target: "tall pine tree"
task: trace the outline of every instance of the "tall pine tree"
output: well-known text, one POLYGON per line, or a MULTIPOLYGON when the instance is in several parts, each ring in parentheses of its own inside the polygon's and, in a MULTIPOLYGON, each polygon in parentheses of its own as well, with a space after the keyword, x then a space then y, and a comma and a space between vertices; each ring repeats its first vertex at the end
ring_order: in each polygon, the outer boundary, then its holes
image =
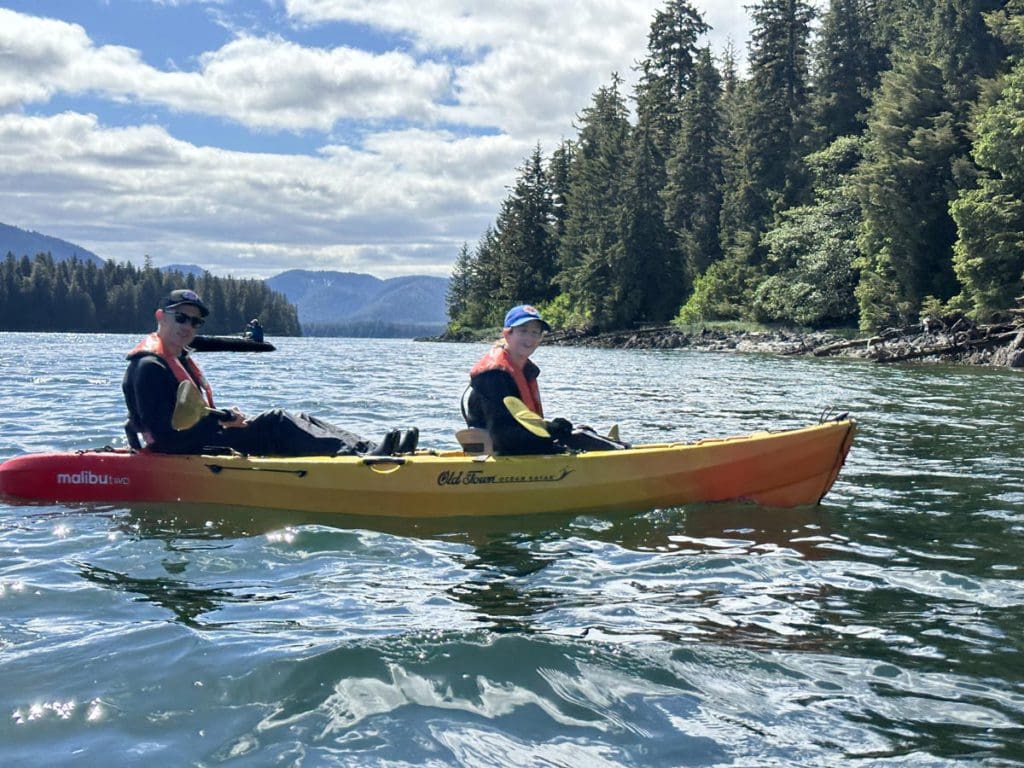
POLYGON ((592 323, 604 328, 613 320, 606 301, 612 286, 612 262, 622 247, 621 236, 622 181, 626 168, 628 143, 631 131, 625 103, 619 89, 622 80, 615 74, 610 85, 599 88, 590 106, 584 109, 580 119, 580 131, 571 168, 568 201, 569 214, 559 252, 559 284, 573 306, 592 323))
POLYGON ((552 196, 539 145, 520 169, 515 185, 503 203, 496 224, 496 232, 500 273, 500 294, 496 297, 500 303, 511 305, 518 303, 541 303, 554 297, 555 289, 553 282, 556 266, 551 232, 554 221, 552 196))
POLYGON ((666 183, 662 193, 665 204, 665 224, 675 239, 674 246, 678 254, 684 277, 682 296, 690 295, 694 281, 714 262, 720 259, 719 223, 721 214, 723 174, 723 124, 721 112, 721 79, 714 65, 709 48, 704 48, 699 53, 691 89, 683 99, 682 122, 666 171, 666 183))
POLYGON ((858 198, 863 213, 859 240, 861 273, 857 293, 863 329, 875 330, 888 325, 903 325, 915 321, 923 299, 930 296, 946 301, 957 291, 952 268, 952 247, 956 233, 948 208, 956 192, 950 163, 959 145, 950 104, 945 96, 942 72, 922 56, 903 56, 882 79, 882 84, 869 113, 865 157, 857 172, 858 198))
POLYGON ((864 127, 864 113, 870 101, 870 94, 878 85, 882 60, 877 56, 869 34, 870 20, 865 16, 866 8, 864 0, 830 0, 829 7, 823 18, 816 47, 813 95, 816 137, 818 146, 827 146, 840 136, 860 134, 864 127))
POLYGON ((958 226, 958 239, 955 246, 954 265, 956 273, 963 286, 963 298, 974 316, 981 320, 987 320, 1014 306, 1016 299, 1024 294, 1024 158, 1021 152, 1021 138, 1024 134, 1024 58, 1020 55, 1024 46, 1024 1, 1012 0, 1003 11, 990 17, 993 28, 1001 32, 1009 48, 1014 51, 1016 64, 1010 72, 999 81, 980 111, 974 129, 973 158, 982 171, 976 187, 962 190, 952 207, 952 214, 958 226))

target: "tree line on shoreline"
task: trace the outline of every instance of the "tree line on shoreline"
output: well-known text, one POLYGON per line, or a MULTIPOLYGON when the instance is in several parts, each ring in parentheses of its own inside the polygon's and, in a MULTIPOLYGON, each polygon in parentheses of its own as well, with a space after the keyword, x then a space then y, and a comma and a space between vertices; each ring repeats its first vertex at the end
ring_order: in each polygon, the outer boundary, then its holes
POLYGON ((610 329, 673 321, 743 320, 822 328, 856 325, 866 331, 909 326, 925 318, 964 314, 982 323, 1004 317, 1024 290, 1024 161, 1019 140, 1024 121, 1024 0, 831 0, 821 17, 806 0, 758 0, 749 9, 753 21, 746 76, 739 76, 735 50, 728 45, 719 57, 697 43, 709 28, 688 0, 669 0, 652 22, 630 110, 616 74, 578 115, 576 138, 564 141, 546 158, 539 145, 524 162, 496 217, 473 248, 464 243, 455 263, 448 295, 449 332, 499 325, 507 306, 524 301, 538 305, 550 321, 562 327, 610 329))
POLYGON ((56 262, 49 253, 18 257, 9 252, 0 266, 0 330, 19 331, 88 331, 108 333, 134 333, 150 331, 155 327, 154 312, 163 296, 176 288, 191 288, 199 293, 212 311, 201 331, 205 334, 240 334, 250 319, 258 317, 268 335, 301 336, 296 307, 281 294, 268 288, 262 280, 214 277, 207 272, 200 276, 156 269, 147 257, 143 267, 106 261, 102 266, 74 258, 56 262))

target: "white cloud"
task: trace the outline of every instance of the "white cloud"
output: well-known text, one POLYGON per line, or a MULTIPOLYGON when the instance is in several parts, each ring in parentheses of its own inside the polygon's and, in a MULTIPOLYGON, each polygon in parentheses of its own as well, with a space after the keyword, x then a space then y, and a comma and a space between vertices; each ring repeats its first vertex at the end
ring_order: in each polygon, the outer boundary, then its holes
MULTIPOLYGON (((437 101, 447 95, 450 72, 446 65, 429 62, 418 63, 404 53, 373 54, 351 48, 309 49, 282 40, 244 37, 202 57, 197 88, 187 84, 179 93, 166 89, 166 102, 180 109, 193 109, 226 116, 255 127, 329 131, 339 119, 385 119, 400 118, 420 122, 433 122, 438 114, 437 101), (196 105, 194 98, 206 99, 205 104, 196 105)), ((151 97, 161 100, 161 89, 153 89, 151 97)))
POLYGON ((491 125, 518 135, 526 134, 549 144, 570 132, 573 116, 587 104, 592 93, 616 71, 632 82, 632 67, 645 51, 646 37, 655 6, 642 2, 614 0, 567 0, 558 4, 545 0, 521 0, 504 3, 480 3, 473 0, 436 0, 428 4, 414 0, 284 0, 288 14, 308 24, 342 21, 366 24, 408 37, 414 49, 421 52, 456 51, 462 58, 454 73, 456 104, 448 110, 448 119, 479 125, 491 125))
MULTIPOLYGON (((312 48, 286 38, 297 30, 284 27, 273 34, 235 33, 231 42, 192 58, 192 69, 160 69, 147 63, 138 49, 95 43, 82 25, 0 9, 0 207, 5 222, 74 240, 108 258, 138 261, 146 252, 158 263, 198 263, 216 272, 268 275, 292 267, 369 271, 376 274, 447 273, 462 241, 475 241, 494 217, 517 168, 539 140, 545 153, 574 132, 573 120, 615 70, 631 81, 633 63, 644 55, 650 19, 662 3, 632 0, 519 0, 484 4, 471 0, 279 0, 294 24, 314 26, 340 21, 363 25, 409 42, 402 50, 373 52, 345 46, 312 48), (309 154, 240 152, 217 147, 214 139, 193 143, 177 138, 142 110, 156 106, 176 113, 229 120, 263 136, 270 147, 277 132, 300 133, 313 148, 309 154), (46 104, 59 95, 90 95, 99 114, 46 114, 46 104), (103 118, 103 100, 121 105, 120 122, 136 110, 136 125, 115 129, 103 118)), ((710 10, 733 26, 744 16, 741 6, 728 4, 710 10)), ((220 3, 216 13, 230 21, 231 5, 220 3)))
POLYGON ((374 54, 351 48, 318 49, 306 48, 278 38, 239 37, 217 50, 202 55, 197 72, 162 71, 145 64, 137 51, 117 46, 94 46, 80 25, 28 16, 0 8, 0 109, 44 101, 58 92, 73 94, 93 93, 115 99, 162 105, 173 110, 227 118, 252 128, 329 131, 339 120, 385 120, 397 118, 428 122, 435 120, 439 112, 436 103, 448 94, 451 72, 445 64, 417 61, 405 54, 393 52, 374 54))
POLYGON ((69 239, 77 225, 90 234, 83 246, 103 241, 103 256, 138 262, 146 252, 158 263, 198 263, 215 271, 270 274, 292 259, 296 266, 354 268, 361 254, 374 254, 375 264, 388 252, 392 271, 444 273, 468 229, 479 234, 493 215, 493 201, 501 197, 504 178, 526 149, 504 137, 452 138, 444 134, 419 131, 374 136, 365 151, 339 146, 326 148, 320 156, 245 153, 193 146, 154 126, 119 129, 103 128, 94 116, 67 113, 50 117, 0 115, 0 162, 11 194, 5 194, 5 218, 51 232, 37 221, 39 208, 46 207, 66 225, 61 235, 69 239))

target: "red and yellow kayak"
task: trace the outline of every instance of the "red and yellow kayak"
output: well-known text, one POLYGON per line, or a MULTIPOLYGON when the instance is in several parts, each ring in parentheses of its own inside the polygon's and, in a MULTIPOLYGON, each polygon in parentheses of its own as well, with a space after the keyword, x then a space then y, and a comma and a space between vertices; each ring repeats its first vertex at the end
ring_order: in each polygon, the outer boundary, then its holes
POLYGON ((840 420, 797 429, 683 443, 638 445, 626 450, 560 455, 509 457, 473 456, 458 452, 423 451, 402 457, 334 457, 288 458, 204 455, 184 456, 114 450, 20 455, 0 463, 0 498, 11 502, 200 503, 397 518, 426 518, 580 512, 630 512, 702 502, 743 500, 777 508, 817 504, 832 486, 849 451, 857 427, 853 420, 840 420))

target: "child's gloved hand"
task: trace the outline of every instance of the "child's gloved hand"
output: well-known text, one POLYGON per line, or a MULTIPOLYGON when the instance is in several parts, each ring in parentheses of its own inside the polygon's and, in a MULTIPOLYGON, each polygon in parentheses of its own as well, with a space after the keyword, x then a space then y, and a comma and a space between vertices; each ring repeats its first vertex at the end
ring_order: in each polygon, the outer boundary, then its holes
POLYGON ((558 417, 547 421, 547 428, 552 437, 556 439, 564 439, 571 435, 573 430, 573 426, 571 422, 563 418, 558 417))

